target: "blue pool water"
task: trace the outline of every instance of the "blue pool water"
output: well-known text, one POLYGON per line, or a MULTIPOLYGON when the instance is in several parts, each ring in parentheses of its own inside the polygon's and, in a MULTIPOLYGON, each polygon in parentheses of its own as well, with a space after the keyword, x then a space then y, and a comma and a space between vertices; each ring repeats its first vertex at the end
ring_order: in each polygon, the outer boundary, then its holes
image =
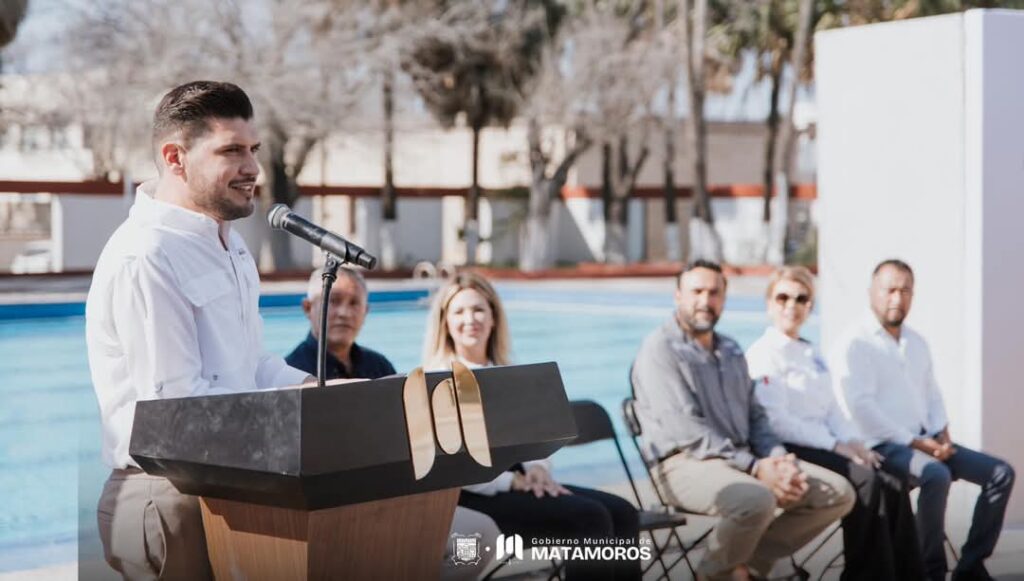
MULTIPOLYGON (((0 318, 0 564, 0 571, 20 570, 99 556, 95 533, 95 505, 108 471, 100 462, 98 410, 90 382, 84 337, 84 320, 80 315, 55 318, 0 318)), ((627 370, 643 337, 672 314, 671 297, 662 295, 542 290, 518 285, 499 288, 509 310, 515 362, 558 361, 570 399, 592 399, 606 407, 618 425, 620 401, 628 394, 627 370)), ((401 372, 418 366, 426 312, 421 304, 382 301, 377 297, 359 341, 386 354, 401 372)), ((608 485, 625 480, 611 443, 561 450, 554 458, 556 478, 582 485, 608 485)), ((266 306, 262 310, 265 322, 265 342, 268 350, 282 354, 289 352, 308 330, 308 323, 298 306, 266 306)), ((762 299, 731 299, 718 329, 747 346, 761 333, 765 322, 762 299)), ((807 329, 810 339, 818 340, 815 320, 807 329)), ((633 464, 641 470, 632 448, 626 448, 633 464)), ((279 305, 295 300, 264 301, 279 305)))

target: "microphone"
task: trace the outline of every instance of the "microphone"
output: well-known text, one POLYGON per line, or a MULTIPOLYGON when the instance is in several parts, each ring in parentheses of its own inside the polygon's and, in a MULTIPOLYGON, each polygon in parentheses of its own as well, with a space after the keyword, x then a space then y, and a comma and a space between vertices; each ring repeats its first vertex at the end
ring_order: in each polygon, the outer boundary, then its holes
POLYGON ((338 257, 342 262, 355 264, 371 270, 376 266, 377 259, 360 247, 296 214, 286 204, 275 204, 268 213, 268 222, 273 229, 282 229, 338 257))

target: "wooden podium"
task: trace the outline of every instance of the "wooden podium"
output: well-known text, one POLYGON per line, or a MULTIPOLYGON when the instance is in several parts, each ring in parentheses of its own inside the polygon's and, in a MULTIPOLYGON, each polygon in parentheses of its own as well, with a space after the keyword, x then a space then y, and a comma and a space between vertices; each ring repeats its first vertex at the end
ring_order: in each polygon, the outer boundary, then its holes
POLYGON ((576 437, 575 425, 556 363, 474 369, 483 419, 460 408, 455 420, 466 434, 471 421, 486 427, 490 466, 481 464, 479 452, 470 454, 468 441, 455 450, 450 438, 433 441, 432 460, 425 474, 421 444, 414 471, 413 418, 424 414, 442 429, 438 387, 455 390, 451 373, 428 373, 425 377, 427 409, 413 409, 405 376, 319 388, 294 389, 138 402, 129 453, 147 473, 166 477, 183 493, 200 496, 209 555, 216 579, 437 579, 460 486, 489 481, 516 463, 547 457, 576 437))

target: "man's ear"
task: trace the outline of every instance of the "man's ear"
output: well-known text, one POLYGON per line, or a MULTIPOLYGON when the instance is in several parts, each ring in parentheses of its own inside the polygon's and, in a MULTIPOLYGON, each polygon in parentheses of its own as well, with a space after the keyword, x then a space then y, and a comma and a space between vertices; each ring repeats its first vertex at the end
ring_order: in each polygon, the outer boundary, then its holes
POLYGON ((160 157, 163 164, 167 171, 182 178, 185 178, 185 150, 180 144, 173 142, 165 142, 160 149, 160 157))
POLYGON ((308 298, 303 298, 301 302, 302 309, 307 316, 311 313, 312 303, 308 298))

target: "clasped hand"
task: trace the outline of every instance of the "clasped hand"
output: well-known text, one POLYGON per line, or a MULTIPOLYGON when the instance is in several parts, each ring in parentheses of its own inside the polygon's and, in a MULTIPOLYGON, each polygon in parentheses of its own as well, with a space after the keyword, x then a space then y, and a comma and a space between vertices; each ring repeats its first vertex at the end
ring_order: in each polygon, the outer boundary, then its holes
POLYGON ((852 440, 845 442, 837 442, 833 450, 836 453, 851 459, 854 463, 865 466, 869 466, 876 469, 880 468, 882 463, 883 458, 879 453, 867 448, 860 442, 856 440, 852 440))
POLYGON ((766 484, 775 496, 779 506, 785 508, 800 501, 809 489, 806 473, 799 469, 795 455, 789 454, 782 456, 763 458, 758 460, 754 475, 757 479, 766 484))

